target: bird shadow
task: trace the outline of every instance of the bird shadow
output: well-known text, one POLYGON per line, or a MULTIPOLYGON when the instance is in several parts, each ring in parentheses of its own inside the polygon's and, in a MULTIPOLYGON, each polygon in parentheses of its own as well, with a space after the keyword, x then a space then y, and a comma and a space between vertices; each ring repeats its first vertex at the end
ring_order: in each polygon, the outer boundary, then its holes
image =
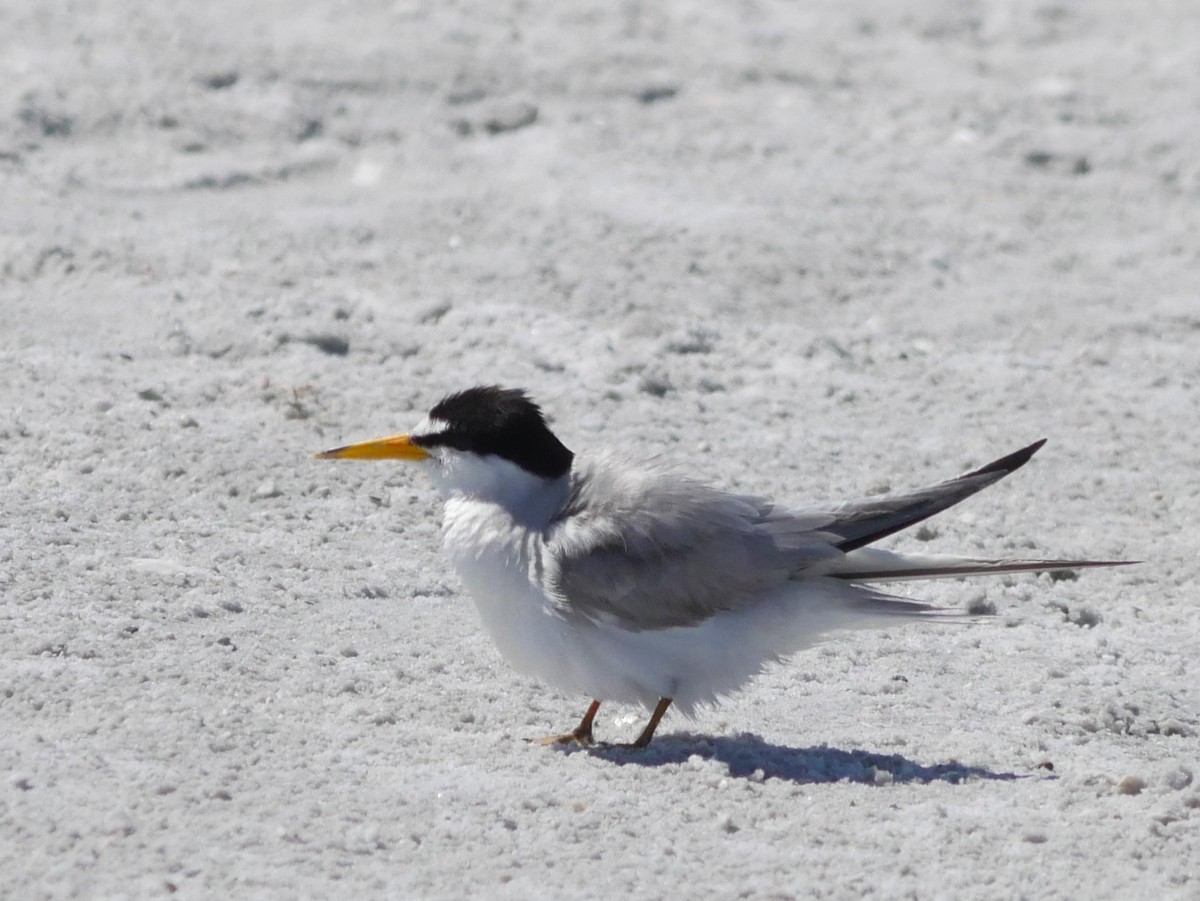
POLYGON ((845 750, 826 746, 795 748, 771 743, 752 733, 717 737, 686 733, 678 733, 658 738, 647 748, 639 750, 613 746, 596 745, 586 749, 586 753, 619 766, 657 767, 686 764, 696 758, 723 763, 730 776, 760 781, 769 778, 804 784, 825 784, 848 782, 872 785, 943 782, 955 784, 969 780, 1012 781, 1031 776, 968 765, 952 760, 943 763, 923 764, 898 754, 888 754, 858 749, 845 750))

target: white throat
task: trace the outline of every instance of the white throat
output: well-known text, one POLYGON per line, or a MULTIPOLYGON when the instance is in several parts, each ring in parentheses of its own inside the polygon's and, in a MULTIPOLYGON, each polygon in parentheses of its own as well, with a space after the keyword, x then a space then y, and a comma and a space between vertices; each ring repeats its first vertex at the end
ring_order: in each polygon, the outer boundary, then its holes
POLYGON ((501 457, 484 456, 448 449, 436 449, 429 470, 435 487, 445 502, 460 501, 499 505, 519 524, 527 528, 540 529, 546 525, 565 500, 569 486, 569 474, 553 479, 542 478, 501 457))

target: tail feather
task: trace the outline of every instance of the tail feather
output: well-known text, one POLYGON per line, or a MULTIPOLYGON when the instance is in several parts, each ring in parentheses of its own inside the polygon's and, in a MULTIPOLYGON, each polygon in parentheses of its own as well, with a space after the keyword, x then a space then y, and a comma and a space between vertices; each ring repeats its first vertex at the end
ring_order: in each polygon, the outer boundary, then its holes
POLYGON ((854 611, 865 615, 864 625, 881 625, 887 620, 897 618, 914 618, 928 620, 936 619, 940 622, 977 622, 978 617, 957 609, 936 606, 922 601, 892 595, 869 588, 861 588, 853 607, 854 611))
POLYGON ((1051 572, 1086 568, 1128 565, 1138 561, 1078 560, 1056 559, 1022 559, 1010 560, 941 555, 900 554, 873 548, 859 550, 831 562, 823 574, 848 581, 862 582, 895 581, 922 578, 957 577, 980 574, 998 574, 1022 572, 1051 572))
MULTIPOLYGON (((1022 467, 1046 443, 1043 439, 958 477, 917 490, 823 506, 807 507, 795 513, 827 518, 818 528, 842 554, 811 563, 796 577, 825 576, 856 583, 886 582, 910 579, 1027 572, 1050 572, 1131 564, 1138 561, 1047 559, 1001 559, 943 555, 904 554, 866 546, 915 524, 962 501, 1022 467)), ((878 616, 905 616, 973 619, 967 616, 863 587, 859 596, 859 608, 878 616)))

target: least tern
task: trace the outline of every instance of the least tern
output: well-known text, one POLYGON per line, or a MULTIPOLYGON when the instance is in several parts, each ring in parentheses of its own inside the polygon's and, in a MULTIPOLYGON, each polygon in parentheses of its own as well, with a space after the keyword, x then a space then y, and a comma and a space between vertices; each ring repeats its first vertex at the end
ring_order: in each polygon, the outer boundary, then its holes
POLYGON ((789 508, 760 497, 729 493, 682 476, 661 463, 630 463, 610 453, 577 457, 549 430, 541 410, 524 391, 483 385, 446 396, 413 432, 319 452, 321 459, 400 459, 422 463, 444 501, 443 545, 500 652, 516 669, 561 690, 594 699, 577 728, 545 742, 592 744, 594 719, 602 700, 639 702, 653 713, 632 747, 645 748, 672 702, 686 715, 740 689, 769 663, 779 661, 842 630, 963 616, 953 611, 882 593, 868 583, 911 578, 1047 571, 1118 564, 1116 560, 1005 560, 895 553, 867 546, 952 506, 1023 466, 1044 443, 1044 439, 961 476, 915 491, 789 508))

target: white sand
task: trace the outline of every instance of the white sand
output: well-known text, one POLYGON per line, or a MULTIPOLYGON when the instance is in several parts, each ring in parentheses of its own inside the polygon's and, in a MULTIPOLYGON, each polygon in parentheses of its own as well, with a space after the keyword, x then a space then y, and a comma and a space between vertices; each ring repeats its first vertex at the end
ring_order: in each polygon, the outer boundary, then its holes
MULTIPOLYGON (((697 897, 1200 898, 1200 545, 1200 253, 1200 8, 1195 3, 835 2, 718 4, 178 3, 8 3, 0 11, 0 235, 0 897, 15 898, 697 897), (587 704, 518 678, 495 653, 438 550, 435 500, 419 474, 398 466, 318 463, 312 450, 410 427, 442 393, 484 380, 528 387, 548 408, 569 447, 619 441, 638 453, 666 452, 719 483, 800 502, 941 479, 1043 436, 1051 442, 1023 472, 889 546, 970 552, 1139 558, 1145 565, 1052 582, 1048 576, 911 586, 910 592, 949 606, 994 603, 996 624, 854 635, 803 655, 692 723, 670 714, 649 752, 558 752, 522 740, 572 726, 587 704)), ((604 738, 632 738, 644 713, 606 704, 597 725, 604 738)))

